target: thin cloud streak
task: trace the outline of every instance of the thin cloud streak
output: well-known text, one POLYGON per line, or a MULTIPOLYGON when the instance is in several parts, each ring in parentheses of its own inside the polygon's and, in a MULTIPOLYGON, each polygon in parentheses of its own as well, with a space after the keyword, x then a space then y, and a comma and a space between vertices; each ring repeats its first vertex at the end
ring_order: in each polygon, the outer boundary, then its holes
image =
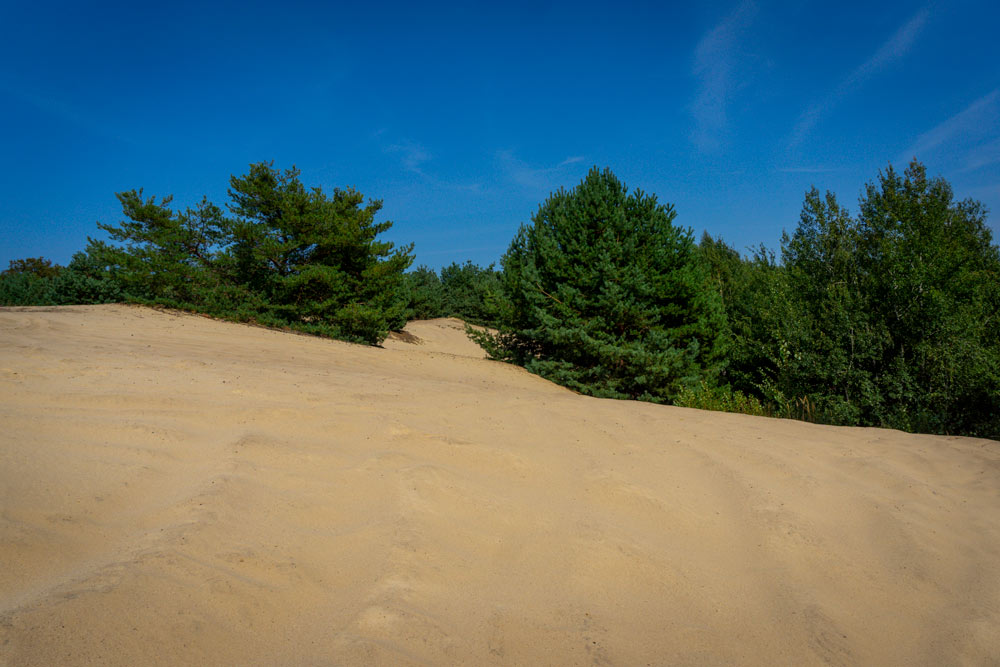
POLYGON ((62 100, 33 93, 22 89, 9 86, 0 81, 0 94, 5 94, 54 118, 103 138, 119 142, 130 147, 137 147, 137 142, 122 136, 115 130, 103 123, 94 120, 62 100))
MULTIPOLYGON (((984 128, 996 127, 1000 118, 1000 90, 994 90, 930 130, 920 135, 916 140, 900 157, 900 162, 906 162, 915 157, 923 159, 929 154, 955 142, 967 142, 971 136, 980 135, 984 128)), ((1000 145, 994 142, 973 149, 966 158, 965 170, 970 170, 985 166, 999 160, 1000 145)))
POLYGON ((909 53, 926 23, 930 14, 929 10, 925 8, 918 11, 885 42, 876 51, 868 60, 854 70, 838 84, 836 88, 820 102, 809 107, 800 117, 793 130, 789 144, 792 148, 801 143, 818 123, 825 116, 843 99, 854 92, 865 83, 888 67, 901 60, 909 53))
POLYGON ((422 145, 408 140, 399 143, 390 145, 384 148, 384 152, 389 153, 397 153, 401 154, 401 165, 408 171, 422 176, 426 175, 422 169, 421 165, 430 160, 433 156, 427 152, 422 145))
POLYGON ((964 172, 974 171, 990 165, 1000 163, 1000 137, 988 143, 979 146, 971 152, 966 158, 966 164, 961 171, 964 172))
POLYGON ((512 149, 497 151, 495 155, 500 164, 501 168, 514 183, 533 190, 543 191, 555 189, 555 176, 565 173, 564 168, 583 162, 586 159, 582 156, 575 156, 567 157, 555 166, 538 168, 532 166, 517 157, 512 149))
MULTIPOLYGON (((424 165, 433 159, 433 155, 420 143, 406 139, 382 148, 384 154, 400 154, 400 164, 404 170, 420 177, 424 182, 439 188, 467 192, 480 192, 483 186, 479 183, 464 183, 446 180, 427 172, 424 165)), ((377 139, 385 134, 385 129, 376 131, 373 135, 377 139)))
POLYGON ((803 167, 793 167, 779 168, 776 170, 780 173, 799 174, 811 174, 830 173, 844 170, 842 168, 822 167, 812 167, 807 166, 803 167))
POLYGON ((720 148, 728 127, 727 109, 736 81, 735 71, 737 60, 739 38, 752 21, 757 9, 753 0, 745 0, 720 23, 702 37, 695 49, 693 74, 701 80, 691 108, 695 126, 691 139, 698 149, 704 152, 714 152, 720 148))

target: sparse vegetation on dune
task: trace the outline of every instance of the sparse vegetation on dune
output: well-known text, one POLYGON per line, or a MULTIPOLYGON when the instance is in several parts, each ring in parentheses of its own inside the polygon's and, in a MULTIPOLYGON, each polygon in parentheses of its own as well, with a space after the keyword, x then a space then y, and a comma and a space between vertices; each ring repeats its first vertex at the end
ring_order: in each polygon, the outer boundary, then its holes
POLYGON ((126 301, 163 305, 375 345, 410 319, 451 316, 497 329, 469 333, 495 358, 510 361, 582 393, 838 424, 885 426, 910 431, 1000 437, 1000 254, 985 223, 987 211, 975 200, 956 201, 949 185, 915 161, 900 175, 891 166, 866 187, 855 217, 831 193, 807 192, 797 229, 782 238, 779 257, 762 246, 746 256, 707 233, 696 245, 689 229, 675 226, 673 208, 637 190, 631 193, 608 171, 593 170, 575 190, 555 192, 513 239, 500 268, 454 263, 437 272, 423 265, 411 272, 412 244, 399 248, 378 238, 392 223, 374 221, 382 205, 349 188, 328 193, 302 185, 297 169, 277 170, 269 163, 254 163, 246 175, 231 178, 226 210, 206 201, 182 211, 135 190, 118 194, 125 220, 118 225, 99 224, 110 240, 93 240, 64 268, 39 257, 13 261, 0 278, 0 305, 45 305, 126 301))

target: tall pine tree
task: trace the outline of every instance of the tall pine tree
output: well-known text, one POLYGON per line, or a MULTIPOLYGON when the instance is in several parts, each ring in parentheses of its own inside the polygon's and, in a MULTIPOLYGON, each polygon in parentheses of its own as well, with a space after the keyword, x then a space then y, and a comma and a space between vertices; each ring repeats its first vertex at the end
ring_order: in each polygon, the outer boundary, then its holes
POLYGON ((714 378, 721 361, 725 317, 718 293, 710 284, 707 267, 696 253, 690 230, 674 226, 675 210, 638 190, 631 193, 610 171, 593 168, 582 183, 571 191, 559 190, 540 206, 530 225, 522 226, 504 257, 502 283, 505 297, 497 333, 473 334, 494 358, 513 361, 540 375, 578 391, 596 396, 667 401, 684 387, 714 378))

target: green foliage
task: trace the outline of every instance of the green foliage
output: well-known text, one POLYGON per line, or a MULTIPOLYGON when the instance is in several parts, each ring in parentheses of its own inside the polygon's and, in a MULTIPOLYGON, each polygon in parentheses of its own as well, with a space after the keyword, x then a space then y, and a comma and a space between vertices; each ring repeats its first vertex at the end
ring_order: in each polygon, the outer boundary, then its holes
POLYGON ((720 364, 725 321, 721 300, 710 284, 706 265, 696 253, 690 231, 673 226, 674 209, 639 191, 632 193, 609 171, 594 170, 572 191, 560 190, 543 203, 530 226, 522 226, 503 259, 503 301, 497 304, 498 333, 475 332, 471 334, 493 358, 508 360, 570 388, 596 396, 665 401, 703 380, 712 382, 720 364))
POLYGON ((41 277, 32 272, 4 272, 0 277, 0 306, 18 306, 53 305, 52 279, 41 277))
POLYGON ((51 305, 55 303, 53 291, 53 279, 63 269, 42 257, 10 260, 8 269, 0 273, 0 306, 11 306, 51 305))
POLYGON ((435 271, 425 266, 421 266, 416 269, 405 274, 403 289, 401 293, 405 306, 405 315, 407 320, 416 319, 431 319, 445 316, 443 290, 439 276, 435 271))
POLYGON ((366 344, 375 345, 382 341, 388 328, 384 313, 379 309, 355 303, 351 303, 337 311, 333 323, 340 338, 366 344))
POLYGON ((109 278, 105 268, 95 263, 95 259, 87 253, 77 252, 67 267, 58 266, 43 258, 32 258, 10 261, 10 269, 0 274, 0 306, 35 306, 122 302, 123 296, 119 285, 109 278))
POLYGON ((880 426, 915 431, 1000 437, 1000 254, 985 223, 987 211, 975 200, 955 201, 950 185, 915 161, 900 175, 891 167, 866 186, 855 217, 830 193, 807 191, 796 230, 781 237, 780 261, 762 245, 745 256, 707 233, 696 247, 688 230, 674 226, 674 209, 639 191, 631 192, 608 171, 593 170, 574 190, 554 192, 515 237, 503 259, 503 270, 456 262, 437 273, 425 266, 404 274, 412 261, 412 244, 399 248, 378 238, 392 223, 374 221, 382 205, 349 188, 328 193, 302 185, 297 169, 276 170, 271 163, 254 163, 246 175, 231 178, 226 211, 205 200, 182 211, 137 189, 117 194, 125 219, 118 226, 99 224, 109 241, 93 240, 63 268, 42 257, 14 260, 0 275, 0 305, 49 305, 130 301, 171 306, 240 321, 375 344, 408 319, 454 316, 496 331, 468 330, 492 358, 510 361, 577 391, 598 396, 672 402, 684 406, 832 423, 880 426))
POLYGON ((453 263, 441 270, 442 308, 446 316, 457 317, 473 324, 491 326, 497 323, 500 308, 501 292, 500 274, 494 268, 492 264, 483 268, 468 261, 464 264, 453 263))
POLYGON ((269 163, 256 163, 246 175, 230 178, 230 215, 206 200, 183 211, 171 209, 171 198, 144 197, 141 189, 118 194, 125 220, 117 226, 98 223, 111 242, 91 240, 72 277, 62 288, 62 298, 126 299, 199 311, 231 319, 311 331, 375 345, 392 329, 405 324, 405 311, 399 295, 412 246, 397 249, 377 237, 392 226, 390 222, 374 222, 382 202, 368 201, 353 189, 335 189, 330 197, 319 188, 305 189, 295 168, 279 172, 269 163))
POLYGON ((424 266, 406 274, 403 289, 401 293, 406 319, 427 319, 439 317, 457 317, 475 325, 493 326, 496 322, 502 297, 500 274, 491 265, 484 268, 468 262, 464 264, 453 263, 441 269, 440 276, 431 269, 424 266))
POLYGON ((886 333, 884 343, 878 350, 878 366, 885 374, 885 400, 870 407, 870 419, 909 430, 1000 435, 1000 255, 985 224, 985 211, 981 203, 969 200, 955 203, 950 185, 942 179, 927 179, 925 167, 914 161, 901 177, 891 167, 874 183, 867 185, 859 216, 861 284, 870 298, 871 315, 886 333))
POLYGON ((155 197, 144 198, 140 189, 116 194, 126 218, 119 226, 98 223, 98 227, 107 233, 110 239, 123 245, 113 245, 90 239, 87 252, 96 264, 107 266, 108 277, 115 281, 128 296, 140 299, 186 303, 197 303, 201 294, 216 283, 213 249, 224 237, 226 225, 221 209, 204 199, 196 208, 178 212, 170 209, 171 197, 166 197, 158 203, 155 197))
POLYGON ((736 250, 705 233, 698 249, 699 254, 708 265, 712 283, 724 302, 727 315, 726 327, 722 334, 726 336, 726 362, 720 374, 720 383, 727 383, 767 400, 775 400, 777 392, 773 381, 779 374, 779 368, 789 361, 787 350, 782 346, 786 338, 797 330, 796 319, 788 298, 789 289, 784 271, 775 261, 775 255, 762 246, 754 250, 749 259, 744 260, 736 250))
POLYGON ((40 278, 51 278, 57 276, 61 269, 58 265, 53 265, 51 261, 43 257, 33 257, 31 258, 16 259, 9 262, 9 268, 2 272, 0 272, 0 276, 11 276, 15 274, 30 274, 40 278))
POLYGON ((724 377, 736 390, 758 397, 772 414, 832 423, 883 426, 912 431, 1000 436, 1000 255, 985 224, 985 211, 977 201, 955 202, 949 185, 942 179, 927 179, 925 167, 914 161, 901 176, 891 166, 865 189, 858 216, 852 218, 829 192, 823 198, 815 188, 807 193, 797 229, 782 239, 782 265, 777 265, 762 252, 745 261, 723 243, 703 238, 700 250, 710 264, 727 309, 732 347, 724 377))
POLYGON ((330 197, 319 188, 305 189, 295 168, 279 172, 266 162, 252 165, 248 174, 230 179, 230 211, 237 217, 227 225, 232 236, 218 263, 230 281, 260 295, 271 313, 288 322, 321 323, 338 329, 344 337, 375 343, 383 340, 389 328, 400 328, 405 322, 405 307, 398 295, 403 286, 403 271, 412 263, 412 244, 396 250, 391 242, 379 241, 377 237, 391 227, 391 222, 374 222, 382 203, 374 199, 365 205, 363 195, 352 189, 335 189, 330 197))
POLYGON ((126 299, 121 286, 109 273, 106 266, 89 251, 75 253, 67 267, 52 280, 54 303, 61 305, 80 304, 120 303, 126 299))
POLYGON ((696 385, 685 387, 673 398, 673 404, 678 406, 708 410, 738 413, 760 416, 773 416, 773 412, 767 409, 763 403, 755 396, 749 396, 739 391, 735 391, 728 387, 713 386, 704 381, 696 385))

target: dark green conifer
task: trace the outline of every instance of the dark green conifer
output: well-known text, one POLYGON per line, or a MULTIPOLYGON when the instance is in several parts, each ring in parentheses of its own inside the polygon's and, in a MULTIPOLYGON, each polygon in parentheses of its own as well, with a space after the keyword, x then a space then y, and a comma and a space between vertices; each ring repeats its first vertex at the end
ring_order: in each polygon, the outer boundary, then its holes
POLYGON ((571 191, 559 190, 540 206, 531 225, 522 226, 503 259, 503 287, 506 300, 499 316, 498 333, 473 334, 492 356, 525 365, 529 370, 578 391, 596 396, 667 401, 685 386, 713 380, 721 360, 725 318, 718 292, 711 287, 705 263, 696 255, 691 230, 674 226, 675 210, 638 190, 631 193, 610 171, 593 168, 582 183, 571 191))

